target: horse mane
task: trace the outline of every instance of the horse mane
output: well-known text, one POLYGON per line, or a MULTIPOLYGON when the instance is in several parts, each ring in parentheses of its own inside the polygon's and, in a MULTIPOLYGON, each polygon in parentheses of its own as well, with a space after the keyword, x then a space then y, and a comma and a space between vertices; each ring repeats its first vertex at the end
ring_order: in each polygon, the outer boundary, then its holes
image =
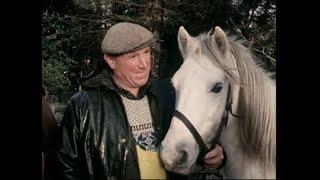
POLYGON ((217 44, 213 40, 209 33, 198 36, 201 46, 202 53, 212 60, 214 64, 223 69, 230 82, 231 87, 239 83, 240 87, 238 97, 238 107, 237 112, 241 119, 235 119, 239 126, 239 136, 242 152, 250 159, 259 159, 264 166, 271 168, 275 161, 275 132, 276 125, 275 122, 276 117, 275 114, 275 92, 274 90, 275 84, 255 61, 254 56, 250 53, 249 49, 243 46, 241 40, 236 40, 235 36, 228 37, 230 55, 227 59, 222 57, 217 44), (232 61, 235 61, 237 68, 232 68, 232 61))

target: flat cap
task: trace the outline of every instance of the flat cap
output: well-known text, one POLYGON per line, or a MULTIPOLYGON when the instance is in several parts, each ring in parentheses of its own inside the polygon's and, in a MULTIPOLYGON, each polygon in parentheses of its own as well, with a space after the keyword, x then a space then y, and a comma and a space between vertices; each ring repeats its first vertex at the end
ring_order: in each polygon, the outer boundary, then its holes
POLYGON ((153 36, 151 32, 145 28, 137 24, 130 23, 126 22, 122 22, 116 24, 109 28, 109 30, 107 31, 101 44, 102 51, 106 54, 113 55, 119 55, 139 50, 144 48, 150 46, 153 41, 153 36))

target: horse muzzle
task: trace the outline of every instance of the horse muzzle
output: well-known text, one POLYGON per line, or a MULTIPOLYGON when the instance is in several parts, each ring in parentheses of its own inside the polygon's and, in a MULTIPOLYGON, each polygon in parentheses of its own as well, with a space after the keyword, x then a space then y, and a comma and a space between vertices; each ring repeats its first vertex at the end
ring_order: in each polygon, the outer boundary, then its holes
POLYGON ((191 171, 192 164, 190 165, 189 159, 189 155, 186 150, 174 148, 170 149, 162 145, 161 143, 160 148, 160 156, 164 165, 167 170, 177 173, 182 174, 189 174, 191 171))

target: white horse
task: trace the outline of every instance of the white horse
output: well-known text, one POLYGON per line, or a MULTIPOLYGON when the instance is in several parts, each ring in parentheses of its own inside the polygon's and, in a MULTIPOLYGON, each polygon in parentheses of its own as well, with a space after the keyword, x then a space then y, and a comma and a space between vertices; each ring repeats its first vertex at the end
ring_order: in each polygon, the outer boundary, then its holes
MULTIPOLYGON (((220 27, 215 27, 213 35, 211 32, 195 37, 190 36, 184 28, 180 26, 178 34, 178 41, 180 50, 184 60, 182 65, 172 78, 172 83, 176 91, 176 102, 175 106, 176 110, 181 112, 191 123, 198 132, 204 143, 209 147, 218 130, 219 125, 223 116, 227 115, 229 120, 222 132, 219 140, 226 152, 227 156, 227 162, 221 172, 224 178, 243 178, 247 179, 260 178, 276 178, 276 91, 275 83, 255 62, 249 50, 233 37, 227 37, 224 31, 220 27), (231 114, 230 111, 226 111, 226 104, 232 98, 231 112, 237 116, 231 114)), ((193 172, 197 168, 196 164, 200 149, 198 144, 191 132, 181 120, 174 116, 164 140, 162 140, 160 154, 166 169, 181 174, 188 174, 193 172)))

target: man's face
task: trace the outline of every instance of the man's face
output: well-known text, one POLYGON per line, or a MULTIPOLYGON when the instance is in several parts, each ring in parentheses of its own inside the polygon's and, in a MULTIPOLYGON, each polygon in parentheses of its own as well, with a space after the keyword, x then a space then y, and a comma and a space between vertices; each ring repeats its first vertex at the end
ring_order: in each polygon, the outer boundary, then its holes
POLYGON ((136 89, 141 87, 147 83, 149 77, 150 67, 150 50, 151 52, 150 47, 148 47, 134 52, 115 57, 110 57, 112 56, 105 55, 105 59, 109 65, 111 69, 113 69, 114 73, 113 75, 114 79, 119 86, 127 90, 136 89))

